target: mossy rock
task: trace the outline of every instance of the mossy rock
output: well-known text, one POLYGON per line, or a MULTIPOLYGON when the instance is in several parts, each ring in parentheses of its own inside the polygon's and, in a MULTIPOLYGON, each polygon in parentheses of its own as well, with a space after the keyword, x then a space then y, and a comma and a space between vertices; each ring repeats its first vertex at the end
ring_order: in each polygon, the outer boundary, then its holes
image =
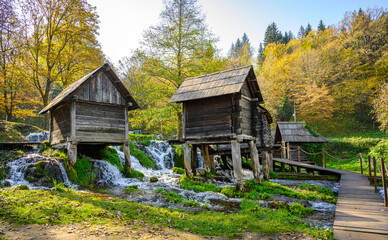
POLYGON ((150 182, 157 182, 158 180, 158 178, 154 176, 150 178, 150 182))
POLYGON ((174 167, 173 166, 172 171, 178 174, 182 174, 181 175, 185 173, 185 170, 182 168, 178 167, 174 167))
POLYGON ((19 185, 17 185, 12 187, 13 189, 18 190, 29 190, 29 187, 23 184, 19 185))
POLYGON ((28 166, 25 172, 25 176, 26 180, 39 186, 52 187, 54 186, 53 181, 60 182, 64 182, 61 170, 58 163, 54 161, 47 160, 44 160, 37 162, 34 164, 28 166))

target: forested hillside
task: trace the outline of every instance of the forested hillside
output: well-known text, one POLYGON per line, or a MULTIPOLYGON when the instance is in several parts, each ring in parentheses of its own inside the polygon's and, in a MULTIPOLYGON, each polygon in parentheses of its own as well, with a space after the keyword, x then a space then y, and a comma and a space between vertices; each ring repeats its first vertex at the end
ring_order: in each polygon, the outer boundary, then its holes
MULTIPOLYGON (((266 106, 276 121, 291 121, 295 105, 297 121, 305 121, 325 136, 336 136, 380 129, 388 131, 388 21, 386 9, 377 8, 347 12, 338 24, 327 26, 321 21, 315 30, 310 24, 301 27, 297 36, 290 31, 281 34, 275 22, 268 26, 262 44, 252 47, 246 32, 232 44, 227 56, 222 55, 216 45, 218 39, 206 24, 206 18, 197 2, 193 0, 183 1, 167 1, 157 24, 145 29, 140 47, 121 60, 115 67, 122 80, 142 108, 131 113, 130 128, 171 135, 179 135, 182 117, 180 104, 168 104, 169 100, 184 79, 227 69, 252 64, 255 68, 266 106)), ((4 120, 31 123, 47 129, 47 120, 36 113, 45 106, 69 84, 109 59, 105 57, 98 41, 99 21, 96 9, 85 0, 20 0, 0 0, 0 119, 4 120)))

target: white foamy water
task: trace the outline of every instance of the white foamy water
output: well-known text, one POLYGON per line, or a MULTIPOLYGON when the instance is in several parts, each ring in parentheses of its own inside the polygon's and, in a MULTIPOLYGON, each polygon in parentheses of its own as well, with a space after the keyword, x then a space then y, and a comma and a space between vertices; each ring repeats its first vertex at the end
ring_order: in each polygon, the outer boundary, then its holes
POLYGON ((25 173, 28 167, 40 161, 44 160, 51 161, 59 166, 65 185, 69 187, 76 188, 77 186, 70 181, 63 165, 62 162, 55 159, 47 159, 43 157, 40 154, 32 153, 26 156, 11 162, 7 164, 10 168, 9 172, 6 177, 3 181, 3 185, 6 182, 12 186, 16 185, 20 185, 22 184, 27 186, 31 189, 35 189, 46 188, 41 186, 36 186, 32 184, 25 179, 25 173))
POLYGON ((30 133, 27 137, 26 135, 26 140, 30 142, 41 142, 45 140, 48 140, 49 138, 49 132, 47 131, 41 131, 43 132, 34 133, 30 133))

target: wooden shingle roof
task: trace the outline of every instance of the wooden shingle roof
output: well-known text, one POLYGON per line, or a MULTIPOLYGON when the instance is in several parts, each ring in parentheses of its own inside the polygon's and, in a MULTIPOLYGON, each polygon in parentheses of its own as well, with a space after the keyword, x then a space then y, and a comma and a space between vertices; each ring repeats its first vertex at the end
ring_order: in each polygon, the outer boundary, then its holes
POLYGON ((319 136, 314 136, 309 130, 304 127, 305 123, 303 122, 278 122, 277 125, 275 136, 275 143, 280 143, 281 141, 295 143, 323 143, 328 141, 323 137, 318 134, 317 135, 319 136))
POLYGON ((132 103, 132 107, 129 107, 130 110, 139 108, 139 106, 110 66, 109 64, 105 63, 79 79, 75 81, 66 88, 60 93, 45 107, 38 114, 43 114, 55 107, 70 100, 73 95, 74 95, 76 91, 82 84, 95 77, 102 71, 104 71, 113 84, 121 94, 126 101, 132 103))
POLYGON ((169 102, 183 102, 191 100, 200 99, 231 94, 240 92, 243 85, 247 80, 252 93, 253 98, 258 98, 258 103, 263 103, 263 100, 258 83, 252 66, 247 66, 238 68, 215 73, 199 76, 187 79, 183 82, 169 102))

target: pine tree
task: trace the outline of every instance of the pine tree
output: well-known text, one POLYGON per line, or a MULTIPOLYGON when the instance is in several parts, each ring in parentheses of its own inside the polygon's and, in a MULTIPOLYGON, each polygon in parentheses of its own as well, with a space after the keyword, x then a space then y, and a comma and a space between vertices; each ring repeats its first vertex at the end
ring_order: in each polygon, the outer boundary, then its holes
POLYGON ((267 27, 265 34, 264 41, 264 48, 267 44, 272 43, 282 43, 283 41, 283 36, 281 32, 277 27, 276 23, 274 22, 267 27))
POLYGON ((305 30, 303 26, 302 24, 298 32, 298 38, 300 39, 304 38, 302 37, 305 36, 305 30))
POLYGON ((305 30, 305 36, 306 36, 313 30, 311 25, 309 24, 311 23, 308 23, 305 30))
POLYGON ((236 42, 232 43, 232 47, 229 51, 229 67, 238 67, 248 65, 252 63, 253 51, 249 41, 249 39, 246 33, 244 33, 241 40, 238 38, 236 42))
POLYGON ((317 28, 318 31, 322 31, 326 30, 326 26, 324 24, 322 20, 321 19, 317 28))
POLYGON ((261 44, 260 42, 258 52, 257 63, 260 67, 261 66, 265 60, 264 49, 262 42, 261 44))
POLYGON ((294 37, 291 31, 287 32, 284 33, 283 42, 284 43, 286 44, 290 42, 294 37))

